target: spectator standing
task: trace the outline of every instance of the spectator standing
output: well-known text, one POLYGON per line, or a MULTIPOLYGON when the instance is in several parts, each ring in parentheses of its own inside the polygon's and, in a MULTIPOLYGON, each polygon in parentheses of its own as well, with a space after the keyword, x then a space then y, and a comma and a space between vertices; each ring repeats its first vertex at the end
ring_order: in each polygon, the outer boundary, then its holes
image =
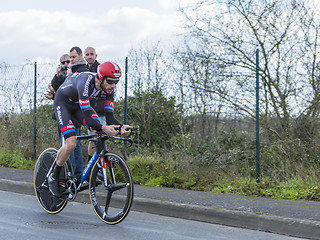
POLYGON ((65 81, 68 67, 69 63, 71 62, 70 57, 68 54, 63 54, 60 58, 60 63, 57 68, 56 73, 51 81, 51 82, 48 87, 49 89, 49 90, 45 95, 46 98, 48 99, 52 99, 54 98, 54 94, 62 83, 65 81))
POLYGON ((90 71, 89 67, 86 64, 86 62, 84 58, 83 57, 82 49, 76 46, 70 49, 70 59, 71 57, 70 71, 67 73, 69 74, 77 72, 83 72, 90 71))
POLYGON ((95 49, 92 47, 87 47, 84 52, 84 57, 87 63, 87 65, 91 72, 97 72, 97 68, 100 63, 96 60, 97 56, 95 49))
POLYGON ((64 81, 65 81, 70 62, 71 62, 70 56, 67 54, 63 54, 60 58, 60 64, 57 69, 57 72, 53 78, 51 82, 51 84, 53 88, 55 91, 56 92, 57 90, 64 81))

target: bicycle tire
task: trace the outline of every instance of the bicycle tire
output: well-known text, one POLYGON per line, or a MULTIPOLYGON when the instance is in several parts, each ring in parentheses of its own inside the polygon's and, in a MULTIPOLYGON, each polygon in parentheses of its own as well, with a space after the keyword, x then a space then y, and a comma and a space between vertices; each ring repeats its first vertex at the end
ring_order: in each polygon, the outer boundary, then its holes
MULTIPOLYGON (((34 188, 36 197, 42 209, 48 213, 53 214, 57 214, 63 210, 67 203, 67 199, 59 199, 49 195, 49 188, 41 186, 44 182, 48 172, 50 169, 56 157, 58 149, 52 148, 47 148, 40 154, 37 160, 34 171, 34 188)), ((65 164, 60 173, 60 179, 65 179, 65 168, 67 168, 65 164)))
POLYGON ((98 173, 101 168, 99 159, 95 164, 91 172, 89 182, 90 200, 95 212, 100 219, 104 222, 111 225, 119 223, 126 218, 130 210, 133 201, 134 189, 134 185, 132 175, 129 167, 126 161, 118 154, 109 152, 105 156, 106 163, 107 177, 113 185, 113 191, 105 187, 103 183, 97 186, 96 181, 98 173), (111 177, 111 171, 110 167, 107 162, 111 162, 113 166, 114 178, 111 177), (105 203, 109 200, 109 204, 105 203))

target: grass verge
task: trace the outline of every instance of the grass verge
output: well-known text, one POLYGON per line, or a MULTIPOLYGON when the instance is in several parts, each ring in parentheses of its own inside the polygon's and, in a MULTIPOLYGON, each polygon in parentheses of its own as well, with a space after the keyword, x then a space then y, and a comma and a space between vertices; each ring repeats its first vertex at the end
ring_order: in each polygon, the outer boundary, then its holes
MULTIPOLYGON (((260 182, 257 182, 255 178, 251 176, 244 177, 239 174, 237 175, 228 173, 222 169, 215 168, 214 170, 208 168, 195 166, 191 163, 170 160, 156 155, 137 155, 130 156, 128 162, 131 169, 135 183, 147 186, 164 187, 203 191, 209 191, 219 193, 233 194, 249 196, 275 198, 279 199, 304 200, 311 200, 320 201, 320 189, 319 178, 315 172, 311 172, 304 177, 298 176, 289 176, 286 180, 278 181, 273 181, 270 177, 262 176, 260 182)), ((26 159, 18 149, 13 151, 3 148, 0 152, 0 166, 5 167, 34 170, 35 161, 31 159, 26 159)))

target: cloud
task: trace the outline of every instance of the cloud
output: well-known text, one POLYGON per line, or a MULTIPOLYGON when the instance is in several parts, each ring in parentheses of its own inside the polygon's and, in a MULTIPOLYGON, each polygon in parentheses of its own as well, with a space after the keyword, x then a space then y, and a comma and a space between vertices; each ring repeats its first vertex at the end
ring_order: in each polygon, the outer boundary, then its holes
POLYGON ((172 34, 177 32, 177 12, 160 13, 137 7, 132 8, 126 7, 116 9, 109 9, 96 15, 79 13, 67 11, 56 11, 52 12, 44 10, 29 9, 22 11, 18 11, 0 12, 0 48, 2 53, 0 62, 19 63, 27 59, 52 59, 57 60, 62 53, 67 53, 72 46, 78 46, 83 49, 89 45, 95 47, 100 57, 105 58, 125 57, 131 46, 145 39, 154 39, 169 38, 172 34))
POLYGON ((179 5, 181 1, 182 0, 159 0, 160 4, 161 5, 163 9, 167 10, 174 9, 178 9, 179 5))

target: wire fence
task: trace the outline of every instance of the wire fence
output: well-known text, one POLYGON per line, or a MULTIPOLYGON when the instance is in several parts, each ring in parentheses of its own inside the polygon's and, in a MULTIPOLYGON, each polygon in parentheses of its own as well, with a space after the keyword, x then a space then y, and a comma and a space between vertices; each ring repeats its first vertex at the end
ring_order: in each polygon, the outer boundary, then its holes
MULTIPOLYGON (((207 175, 215 176, 218 168, 222 176, 227 173, 231 176, 238 173, 244 176, 254 175, 256 151, 255 119, 230 106, 220 104, 219 99, 207 92, 200 92, 194 88, 188 88, 186 84, 182 95, 179 86, 173 83, 172 72, 163 71, 164 75, 155 82, 150 82, 158 76, 148 77, 147 72, 129 62, 128 67, 124 58, 113 60, 122 68, 123 76, 117 87, 117 92, 115 104, 115 112, 117 119, 123 122, 125 118, 125 93, 127 89, 128 115, 128 124, 135 126, 131 136, 136 143, 127 151, 129 155, 137 157, 141 156, 157 158, 167 162, 170 168, 170 162, 178 162, 179 166, 188 166, 191 170, 196 165, 208 170, 207 175), (127 76, 128 83, 126 87, 124 81, 127 76)), ((0 64, 0 133, 0 154, 3 149, 18 150, 27 158, 36 158, 46 147, 54 147, 58 148, 60 144, 56 120, 52 119, 53 109, 53 101, 45 98, 44 94, 56 71, 57 63, 28 63, 18 65, 0 64)), ((288 139, 281 142, 272 137, 266 128, 262 128, 261 135, 262 150, 261 159, 262 174, 271 174, 270 165, 277 169, 276 179, 280 176, 285 179, 289 167, 295 172, 301 171, 294 165, 289 165, 299 159, 303 159, 304 163, 311 164, 313 160, 310 156, 318 156, 318 148, 304 147, 303 142, 288 139), (284 149, 299 149, 292 156, 284 149)), ((85 158, 88 150, 86 144, 82 144, 83 153, 85 158)), ((110 146, 111 151, 118 147, 123 150, 122 146, 110 146)), ((147 164, 146 168, 153 167, 142 161, 138 164, 147 164)), ((82 132, 86 134, 84 127, 82 132)))
MULTIPOLYGON (((147 146, 152 149, 159 149, 163 147, 180 149, 190 147, 190 137, 195 142, 204 142, 209 138, 214 138, 219 131, 229 131, 233 128, 244 129, 252 128, 252 138, 254 134, 254 122, 250 119, 245 119, 239 113, 218 111, 215 105, 206 104, 207 117, 195 114, 200 107, 194 105, 193 101, 187 101, 183 98, 179 98, 178 93, 179 89, 167 81, 158 81, 161 91, 148 91, 142 94, 137 89, 152 85, 151 89, 156 89, 157 84, 152 83, 150 78, 158 78, 148 76, 149 80, 145 80, 144 72, 135 71, 133 66, 126 64, 127 58, 111 60, 118 64, 122 70, 122 78, 117 86, 116 97, 116 112, 118 119, 122 122, 127 118, 129 124, 136 127, 135 131, 138 149, 143 145, 147 146), (127 101, 129 109, 125 111, 127 101), (126 77, 128 84, 124 85, 126 77), (128 118, 125 114, 130 114, 128 118)), ((45 99, 44 94, 48 89, 48 85, 56 72, 57 64, 52 62, 42 63, 34 63, 28 62, 20 65, 9 65, 5 63, 0 64, 0 119, 3 132, 12 133, 9 137, 0 139, 0 147, 7 147, 6 142, 15 142, 16 146, 27 156, 35 158, 41 150, 53 144, 58 147, 59 141, 55 122, 51 117, 53 113, 52 100, 45 99), (4 128, 14 128, 14 131, 4 128), (16 141, 21 138, 21 143, 16 141)))

